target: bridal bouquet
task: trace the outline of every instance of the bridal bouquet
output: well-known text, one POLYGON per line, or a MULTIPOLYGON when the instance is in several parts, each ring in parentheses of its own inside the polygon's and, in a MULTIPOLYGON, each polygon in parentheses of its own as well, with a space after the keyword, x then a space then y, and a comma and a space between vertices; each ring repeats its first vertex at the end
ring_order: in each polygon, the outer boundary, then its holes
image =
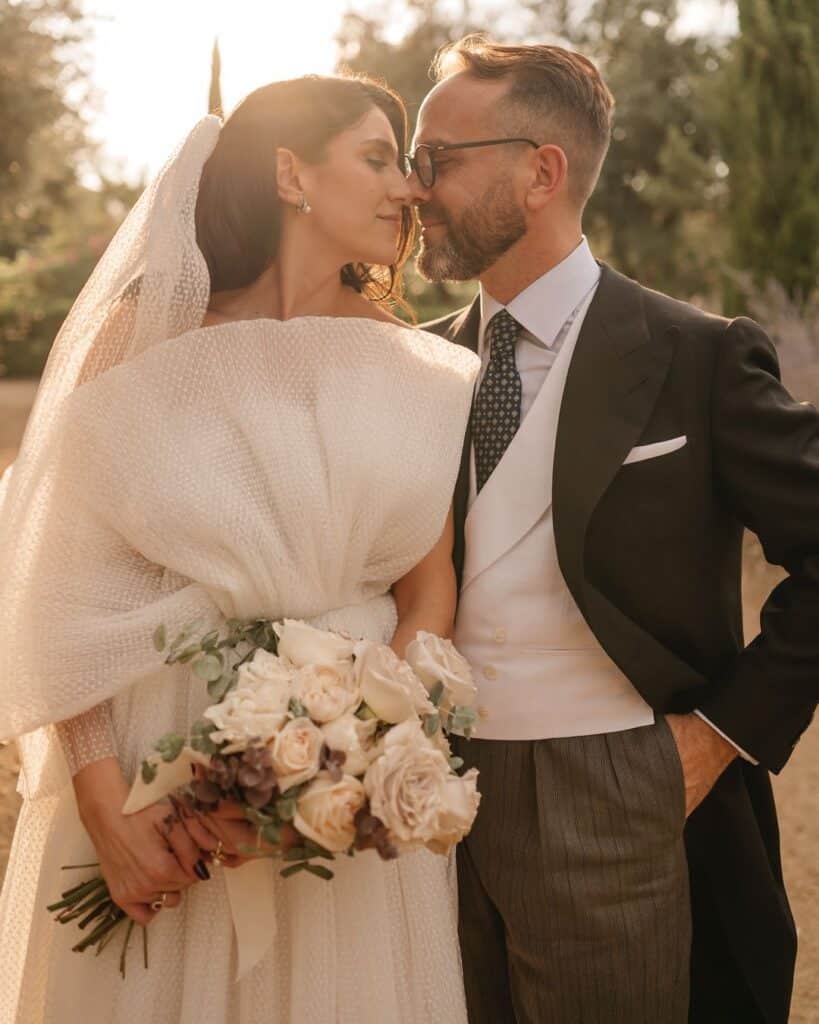
MULTIPOLYGON (((256 830, 256 844, 240 852, 248 856, 281 857, 285 877, 304 871, 329 881, 333 874, 323 861, 373 848, 384 860, 421 847, 444 855, 470 831, 479 803, 475 768, 459 776, 462 761, 452 756, 446 734, 450 729, 470 736, 477 716, 471 706, 476 692, 469 665, 449 640, 420 631, 401 659, 386 645, 363 641, 288 620, 228 621, 226 637, 214 630, 197 639, 194 624, 169 643, 164 626, 157 629, 153 642, 168 664, 187 663, 206 684, 213 702, 185 736, 173 732, 160 738, 144 762, 122 811, 130 814, 168 796, 205 812, 226 799, 237 803, 256 830)), ((111 900, 104 881, 100 876, 69 889, 49 908, 61 923, 77 920, 80 927, 95 926, 73 949, 80 951, 105 944, 126 916, 111 900)), ((133 925, 130 921, 120 963, 121 972, 133 925)))

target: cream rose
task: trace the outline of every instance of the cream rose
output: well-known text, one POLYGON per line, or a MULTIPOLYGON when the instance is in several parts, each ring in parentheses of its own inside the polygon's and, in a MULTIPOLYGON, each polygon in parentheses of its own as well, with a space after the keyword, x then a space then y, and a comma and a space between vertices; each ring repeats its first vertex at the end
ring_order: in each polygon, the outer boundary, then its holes
POLYGON ((347 756, 342 769, 346 774, 357 776, 362 774, 379 751, 372 739, 379 723, 375 718, 363 721, 350 712, 322 726, 321 731, 328 748, 332 751, 341 751, 347 756))
POLYGON ((346 774, 336 783, 325 773, 320 773, 298 798, 296 812, 293 823, 301 834, 334 854, 344 852, 352 845, 355 838, 355 817, 366 801, 364 787, 359 780, 346 774))
POLYGON ((405 658, 428 691, 432 691, 436 684, 441 683, 444 689, 441 705, 448 709, 460 706, 472 706, 477 692, 469 663, 457 650, 451 641, 424 631, 419 631, 406 648, 405 658))
POLYGON ((406 850, 437 840, 441 832, 442 815, 448 807, 446 792, 451 773, 447 757, 424 736, 420 723, 407 721, 393 728, 385 737, 382 755, 371 764, 364 777, 364 787, 369 798, 372 813, 384 823, 396 845, 406 850))
POLYGON ((262 649, 257 649, 252 660, 243 664, 238 671, 237 688, 253 688, 261 686, 269 687, 272 694, 272 687, 277 687, 280 691, 282 703, 282 710, 286 710, 290 696, 291 682, 295 671, 288 666, 278 657, 262 649))
POLYGON ((279 731, 274 740, 272 751, 272 766, 279 788, 283 792, 312 778, 318 773, 324 737, 321 731, 308 718, 298 718, 290 721, 279 731))
POLYGON ((297 672, 294 679, 294 694, 314 721, 324 723, 334 720, 360 703, 360 693, 351 664, 337 663, 333 665, 306 665, 297 672))
POLYGON ((426 841, 426 846, 433 853, 446 854, 469 833, 477 813, 481 798, 477 788, 478 770, 473 768, 467 771, 463 776, 451 775, 441 791, 441 805, 435 835, 426 841))
POLYGON ((282 708, 282 694, 278 684, 264 684, 254 687, 238 687, 229 693, 223 701, 206 709, 202 716, 215 724, 216 728, 211 734, 211 739, 217 743, 228 742, 230 746, 222 751, 228 753, 244 749, 250 740, 257 739, 268 744, 288 719, 288 715, 282 708))
POLYGON ((281 623, 274 624, 274 630, 278 638, 278 654, 298 668, 309 665, 331 665, 352 660, 354 642, 331 632, 316 629, 299 620, 286 619, 281 623))
POLYGON ((355 668, 362 698, 380 720, 393 724, 402 722, 417 715, 429 714, 435 711, 423 686, 408 664, 400 659, 389 646, 363 643, 357 646, 355 668))

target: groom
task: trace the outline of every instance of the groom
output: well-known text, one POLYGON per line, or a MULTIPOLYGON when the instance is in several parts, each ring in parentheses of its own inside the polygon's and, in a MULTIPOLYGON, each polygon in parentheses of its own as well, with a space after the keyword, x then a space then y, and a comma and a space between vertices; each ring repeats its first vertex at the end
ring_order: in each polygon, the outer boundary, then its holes
POLYGON ((471 1024, 682 1024, 784 1024, 788 1016, 796 937, 782 881, 775 811, 767 772, 780 771, 814 713, 819 675, 819 415, 783 390, 773 347, 750 319, 724 320, 644 288, 593 259, 580 222, 609 144, 613 100, 589 61, 555 46, 501 46, 475 37, 450 46, 436 62, 437 82, 418 115, 411 180, 423 228, 420 269, 430 281, 479 279, 480 295, 470 307, 427 327, 477 351, 483 362, 456 498, 456 564, 461 586, 455 641, 476 669, 481 737, 461 745, 460 754, 479 769, 483 803, 474 830, 459 852, 461 938, 471 1024), (742 649, 740 579, 743 525, 759 534, 767 556, 790 572, 765 603, 760 636, 742 649))

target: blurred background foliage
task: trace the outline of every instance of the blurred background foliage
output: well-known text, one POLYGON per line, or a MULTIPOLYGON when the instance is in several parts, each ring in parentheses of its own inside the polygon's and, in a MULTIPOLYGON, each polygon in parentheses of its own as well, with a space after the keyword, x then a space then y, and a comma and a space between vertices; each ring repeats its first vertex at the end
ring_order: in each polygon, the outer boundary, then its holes
MULTIPOLYGON (((493 11, 490 0, 384 0, 376 8, 351 10, 343 17, 337 39, 339 65, 381 76, 407 101, 411 124, 429 87, 429 60, 440 46, 470 31, 490 29, 500 41, 549 40, 581 50, 599 65, 618 101, 612 146, 597 191, 587 211, 586 230, 596 254, 647 285, 728 314, 748 312, 769 323, 781 346, 798 337, 799 362, 819 359, 817 296, 819 265, 819 9, 818 0, 732 0, 738 10, 739 34, 726 38, 681 33, 679 0, 508 0, 493 11)), ((97 165, 81 111, 91 89, 82 51, 89 25, 78 0, 0 0, 0 285, 0 376, 37 376, 63 316, 139 189, 86 172, 97 165)), ((406 292, 421 322, 464 304, 475 286, 427 285, 409 267, 406 292)), ((211 105, 220 105, 218 52, 213 52, 211 105)))

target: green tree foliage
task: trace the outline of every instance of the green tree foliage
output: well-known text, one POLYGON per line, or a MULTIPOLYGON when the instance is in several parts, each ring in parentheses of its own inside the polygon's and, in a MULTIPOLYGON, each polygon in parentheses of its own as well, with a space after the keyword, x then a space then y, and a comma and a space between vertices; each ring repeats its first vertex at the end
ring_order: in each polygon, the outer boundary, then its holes
POLYGON ((725 75, 723 121, 726 158, 730 168, 731 191, 730 214, 732 266, 751 273, 754 284, 762 288, 770 278, 780 283, 798 305, 806 306, 819 278, 819 4, 814 0, 738 0, 740 31, 725 75))
POLYGON ((596 192, 586 212, 586 228, 597 251, 623 272, 661 290, 688 297, 716 291, 725 248, 723 211, 727 190, 719 143, 716 91, 723 54, 717 42, 680 35, 676 27, 680 13, 678 0, 592 0, 581 19, 576 16, 577 4, 564 2, 549 6, 531 4, 533 19, 531 30, 565 39, 569 45, 596 61, 616 99, 616 110, 612 142, 596 192))
POLYGON ((88 98, 87 80, 81 60, 87 24, 75 0, 0 0, 0 118, 4 127, 0 139, 0 376, 34 376, 39 374, 59 326, 115 228, 136 197, 135 189, 101 178, 92 188, 83 178, 94 152, 78 107, 88 98))

